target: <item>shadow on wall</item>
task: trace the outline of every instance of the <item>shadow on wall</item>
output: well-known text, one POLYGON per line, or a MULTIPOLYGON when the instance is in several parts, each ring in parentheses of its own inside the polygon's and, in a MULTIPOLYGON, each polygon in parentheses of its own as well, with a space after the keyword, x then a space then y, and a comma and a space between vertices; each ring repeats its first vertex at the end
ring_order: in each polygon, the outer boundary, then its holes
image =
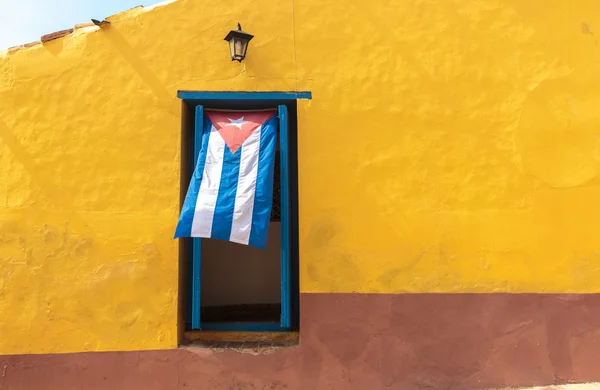
POLYGON ((263 250, 222 240, 203 240, 202 247, 202 273, 201 290, 202 306, 214 306, 248 304, 280 304, 281 300, 280 271, 280 232, 281 228, 279 222, 271 222, 269 226, 267 249, 263 250))

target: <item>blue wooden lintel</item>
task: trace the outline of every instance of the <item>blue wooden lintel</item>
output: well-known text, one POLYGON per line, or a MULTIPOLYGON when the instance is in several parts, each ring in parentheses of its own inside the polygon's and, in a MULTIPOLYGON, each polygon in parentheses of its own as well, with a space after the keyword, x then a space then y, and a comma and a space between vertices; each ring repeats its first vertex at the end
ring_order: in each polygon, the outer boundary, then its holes
POLYGON ((287 100, 308 99, 312 99, 312 93, 307 91, 295 92, 240 92, 224 91, 220 92, 206 91, 202 92, 198 91, 178 91, 178 98, 186 100, 287 100))

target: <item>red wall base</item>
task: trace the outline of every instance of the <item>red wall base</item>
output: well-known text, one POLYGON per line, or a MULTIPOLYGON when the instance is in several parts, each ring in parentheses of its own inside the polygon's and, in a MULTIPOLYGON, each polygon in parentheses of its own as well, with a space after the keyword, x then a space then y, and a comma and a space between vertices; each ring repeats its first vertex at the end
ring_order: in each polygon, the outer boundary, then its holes
POLYGON ((400 389, 478 389, 518 386, 546 385, 556 383, 600 381, 600 295, 466 294, 362 295, 354 294, 301 294, 301 346, 259 356, 231 351, 219 352, 202 349, 184 349, 164 351, 5 356, 0 357, 0 386, 1 390, 104 389, 116 390, 219 389, 304 389, 308 390, 331 389, 351 390, 400 389))

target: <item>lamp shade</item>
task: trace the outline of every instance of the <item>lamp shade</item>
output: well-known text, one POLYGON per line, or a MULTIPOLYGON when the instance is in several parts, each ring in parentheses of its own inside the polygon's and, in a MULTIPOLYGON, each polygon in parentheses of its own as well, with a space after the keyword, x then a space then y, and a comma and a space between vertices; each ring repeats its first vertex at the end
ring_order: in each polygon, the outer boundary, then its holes
POLYGON ((253 38, 253 35, 249 34, 241 30, 241 26, 238 22, 238 30, 231 30, 224 39, 229 42, 230 53, 231 59, 240 62, 245 58, 247 51, 249 41, 253 38))

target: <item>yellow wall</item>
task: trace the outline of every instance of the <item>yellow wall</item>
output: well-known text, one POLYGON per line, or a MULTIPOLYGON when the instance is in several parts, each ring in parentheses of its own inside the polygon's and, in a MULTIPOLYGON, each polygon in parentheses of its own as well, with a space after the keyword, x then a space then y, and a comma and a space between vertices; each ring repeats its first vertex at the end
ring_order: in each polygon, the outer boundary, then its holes
POLYGON ((299 103, 300 256, 302 292, 600 292, 600 54, 600 5, 596 0, 561 1, 505 0, 429 0, 324 2, 317 0, 194 1, 181 0, 152 9, 138 8, 112 17, 109 29, 90 27, 46 44, 0 53, 0 353, 30 353, 171 348, 177 344, 178 246, 172 236, 179 212, 180 108, 176 90, 310 90, 314 100, 299 103), (223 36, 239 20, 255 37, 243 64, 229 62, 223 36))

